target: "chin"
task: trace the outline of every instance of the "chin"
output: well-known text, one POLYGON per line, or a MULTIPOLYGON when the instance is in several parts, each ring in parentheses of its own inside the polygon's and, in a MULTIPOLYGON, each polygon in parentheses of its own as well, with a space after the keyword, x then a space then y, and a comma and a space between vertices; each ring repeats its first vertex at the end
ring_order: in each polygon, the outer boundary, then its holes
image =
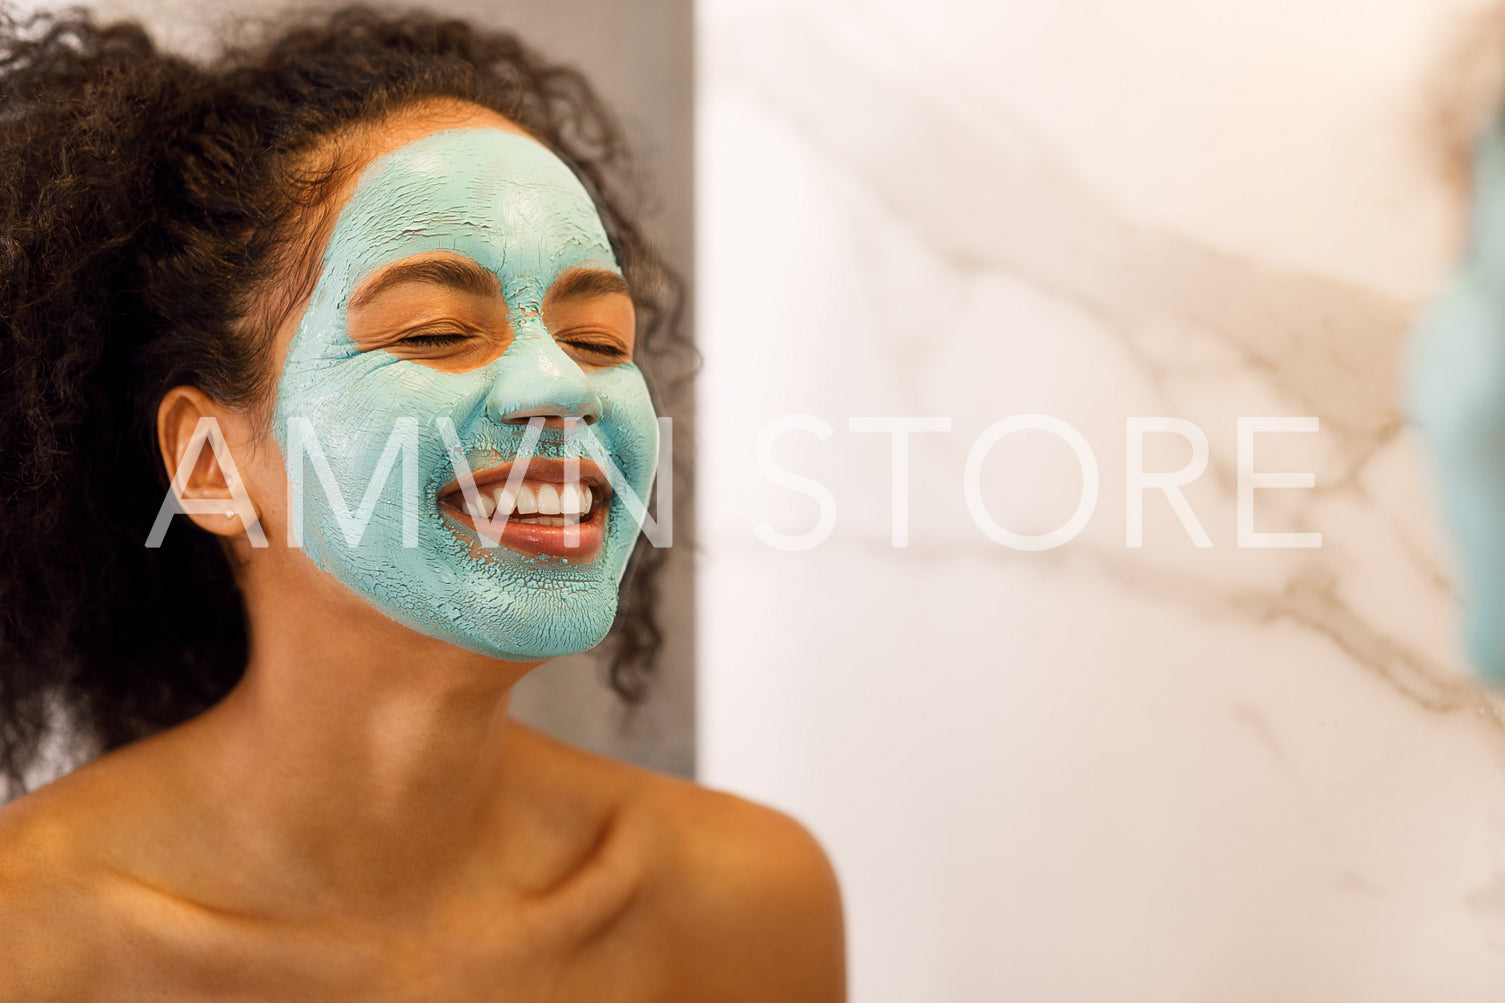
POLYGON ((538 661, 586 652, 607 638, 618 611, 615 590, 603 597, 584 595, 554 596, 552 601, 539 601, 550 597, 533 593, 520 603, 497 605, 479 602, 469 608, 424 611, 432 615, 414 616, 411 610, 382 610, 410 628, 463 649, 497 659, 523 662, 538 661), (506 610, 505 620, 499 613, 506 610))
POLYGON ((593 559, 573 563, 515 552, 504 546, 478 554, 473 545, 443 525, 425 526, 419 548, 403 548, 398 541, 377 536, 363 549, 320 546, 340 539, 332 534, 316 534, 307 550, 316 564, 385 615, 419 633, 489 657, 511 661, 537 661, 584 652, 598 645, 609 634, 618 609, 617 562, 607 557, 623 548, 620 540, 613 536, 593 559))

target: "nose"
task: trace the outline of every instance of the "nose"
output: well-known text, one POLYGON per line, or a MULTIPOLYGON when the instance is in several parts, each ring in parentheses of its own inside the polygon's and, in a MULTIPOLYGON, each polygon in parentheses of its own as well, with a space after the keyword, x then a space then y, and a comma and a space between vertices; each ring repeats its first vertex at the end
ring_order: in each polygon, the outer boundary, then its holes
POLYGON ((541 324, 534 330, 522 330, 496 363, 498 373, 486 399, 487 414, 500 423, 523 424, 536 417, 543 417, 545 427, 569 428, 579 421, 592 424, 601 417, 602 404, 583 370, 558 347, 553 338, 541 324))

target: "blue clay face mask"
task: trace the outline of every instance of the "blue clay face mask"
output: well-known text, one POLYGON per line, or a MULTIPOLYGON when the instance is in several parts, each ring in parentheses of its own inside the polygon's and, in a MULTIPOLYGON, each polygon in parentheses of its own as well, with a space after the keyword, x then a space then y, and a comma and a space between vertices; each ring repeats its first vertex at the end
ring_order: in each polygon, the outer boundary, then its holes
POLYGON ((1481 137, 1475 152, 1469 249, 1445 292, 1430 306, 1413 339, 1408 378, 1409 413, 1426 440, 1441 504, 1452 531, 1462 579, 1465 642, 1476 669, 1486 681, 1505 685, 1505 123, 1497 122, 1481 137))
MULTIPOLYGON (((601 221, 587 192, 564 162, 532 139, 497 129, 457 129, 434 133, 376 160, 366 168, 335 224, 316 287, 291 342, 277 390, 274 424, 290 483, 290 528, 314 563, 387 615, 424 634, 494 657, 527 662, 582 651, 603 640, 615 616, 618 587, 641 524, 625 494, 646 500, 657 462, 657 420, 641 372, 625 356, 585 359, 546 327, 547 307, 564 288, 589 297, 625 287, 601 221), (558 530, 528 527, 520 516, 498 541, 441 501, 449 498, 474 517, 477 497, 491 498, 497 472, 531 452, 528 479, 601 470, 618 488, 573 501, 593 508, 566 551, 557 549, 558 530), (372 298, 369 290, 406 267, 410 290, 438 282, 475 310, 472 335, 497 338, 502 353, 467 364, 463 353, 424 357, 428 344, 457 336, 429 325, 408 340, 374 348, 351 337, 351 310, 373 311, 401 332, 403 300, 372 298), (479 493, 455 494, 459 466, 472 469, 479 493), (551 546, 524 546, 530 535, 557 541, 551 546)), ((528 486, 514 475, 512 489, 528 486)))

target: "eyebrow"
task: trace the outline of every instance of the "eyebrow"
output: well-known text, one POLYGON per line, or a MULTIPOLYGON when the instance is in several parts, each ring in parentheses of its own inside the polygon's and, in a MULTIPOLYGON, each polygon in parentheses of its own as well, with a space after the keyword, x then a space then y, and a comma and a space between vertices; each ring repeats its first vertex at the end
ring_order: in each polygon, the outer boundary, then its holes
POLYGON ((602 269, 574 269, 561 276, 548 291, 546 298, 551 301, 581 299, 616 294, 631 296, 630 288, 624 279, 616 273, 602 269))
POLYGON ((354 309, 364 306, 385 290, 397 285, 410 282, 423 282, 447 287, 463 292, 486 296, 498 296, 502 293, 500 281, 494 273, 468 258, 443 257, 397 263, 374 276, 350 301, 349 308, 354 309))

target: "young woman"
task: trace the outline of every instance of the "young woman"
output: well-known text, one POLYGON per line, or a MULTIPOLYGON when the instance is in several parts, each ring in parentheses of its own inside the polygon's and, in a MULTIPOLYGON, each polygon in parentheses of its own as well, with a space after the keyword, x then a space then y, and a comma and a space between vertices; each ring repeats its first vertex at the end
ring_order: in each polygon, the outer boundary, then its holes
POLYGON ((547 658, 596 646, 616 626, 615 685, 632 695, 657 633, 633 553, 657 462, 656 415, 638 362, 674 333, 667 275, 619 203, 624 164, 616 131, 579 75, 541 61, 512 37, 422 15, 388 18, 355 9, 199 66, 158 52, 135 25, 96 26, 81 13, 4 23, 0 41, 0 323, 4 361, 0 406, 0 765, 19 784, 60 728, 86 735, 103 755, 0 809, 0 999, 485 1000, 841 1000, 844 990, 840 903, 829 863, 807 832, 778 812, 567 748, 507 718, 509 688, 547 658))

